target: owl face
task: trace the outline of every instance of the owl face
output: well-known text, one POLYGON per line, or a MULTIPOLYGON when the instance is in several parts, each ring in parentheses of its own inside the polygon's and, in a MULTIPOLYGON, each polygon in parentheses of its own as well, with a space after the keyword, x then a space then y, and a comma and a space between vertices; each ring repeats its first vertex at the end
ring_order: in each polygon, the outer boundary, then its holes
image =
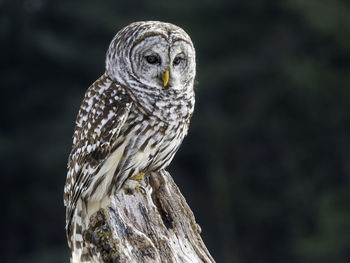
POLYGON ((117 33, 111 44, 107 53, 106 65, 107 73, 111 78, 128 87, 136 92, 145 91, 159 92, 173 91, 177 92, 192 89, 193 83, 195 76, 195 51, 190 38, 182 29, 172 24, 155 21, 148 21, 146 22, 136 22, 126 27, 117 33))
POLYGON ((148 37, 136 44, 132 50, 131 55, 132 58, 131 63, 133 74, 140 82, 148 86, 152 86, 161 89, 182 90, 193 77, 193 73, 191 70, 194 66, 194 58, 193 49, 191 45, 183 40, 170 41, 162 35, 157 35, 148 37))

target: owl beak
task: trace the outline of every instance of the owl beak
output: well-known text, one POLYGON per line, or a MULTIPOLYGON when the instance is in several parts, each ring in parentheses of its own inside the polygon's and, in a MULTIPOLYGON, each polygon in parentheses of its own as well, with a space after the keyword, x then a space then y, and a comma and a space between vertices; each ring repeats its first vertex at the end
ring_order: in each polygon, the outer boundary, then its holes
POLYGON ((164 87, 166 87, 168 83, 169 79, 169 69, 165 69, 167 70, 162 74, 161 79, 162 77, 164 87))

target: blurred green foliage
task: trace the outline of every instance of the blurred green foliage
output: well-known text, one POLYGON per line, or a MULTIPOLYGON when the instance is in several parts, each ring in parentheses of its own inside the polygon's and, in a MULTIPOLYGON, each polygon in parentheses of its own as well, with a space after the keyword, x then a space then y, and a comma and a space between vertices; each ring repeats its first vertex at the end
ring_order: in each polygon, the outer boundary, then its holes
POLYGON ((202 229, 205 242, 217 262, 254 263, 269 263, 350 262, 350 206, 349 202, 350 142, 350 37, 350 4, 343 0, 288 0, 280 1, 262 0, 242 1, 182 0, 169 2, 157 0, 130 1, 56 0, 1 0, 0 5, 0 26, 2 98, 1 108, 0 161, 2 169, 3 231, 2 262, 68 262, 68 252, 64 234, 64 211, 62 195, 74 121, 85 90, 104 70, 104 56, 110 41, 116 32, 129 23, 140 20, 159 20, 171 22, 184 28, 191 36, 197 51, 198 73, 196 89, 196 110, 188 136, 169 169, 186 197, 202 229))

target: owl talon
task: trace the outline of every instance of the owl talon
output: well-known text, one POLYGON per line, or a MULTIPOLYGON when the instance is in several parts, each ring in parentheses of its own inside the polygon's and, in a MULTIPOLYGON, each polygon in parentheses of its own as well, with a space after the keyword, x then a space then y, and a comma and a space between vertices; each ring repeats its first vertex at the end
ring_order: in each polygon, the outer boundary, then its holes
POLYGON ((145 194, 146 192, 146 188, 140 184, 136 187, 141 193, 145 194))
POLYGON ((149 175, 145 174, 144 177, 144 181, 146 185, 146 187, 148 187, 150 182, 149 175))
POLYGON ((145 172, 141 172, 129 178, 130 180, 137 181, 137 184, 135 185, 135 189, 137 189, 143 193, 145 194, 146 192, 146 188, 148 187, 149 183, 149 176, 144 173, 145 172))

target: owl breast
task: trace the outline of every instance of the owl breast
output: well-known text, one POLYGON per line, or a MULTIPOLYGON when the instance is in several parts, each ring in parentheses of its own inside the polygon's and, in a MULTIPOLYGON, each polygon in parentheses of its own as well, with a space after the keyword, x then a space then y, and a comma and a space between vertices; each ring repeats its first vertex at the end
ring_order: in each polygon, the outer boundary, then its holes
MULTIPOLYGON (((140 172, 154 171, 163 169, 169 165, 187 132, 188 125, 184 119, 173 120, 168 122, 163 121, 155 117, 156 116, 145 115, 135 110, 130 115, 128 123, 121 131, 122 138, 124 136, 124 141, 128 141, 128 142, 124 150, 124 156, 128 156, 125 160, 121 160, 120 165, 118 168, 120 171, 124 171, 134 167, 140 172)), ((130 173, 135 173, 136 171, 130 170, 130 173)), ((123 139, 119 139, 121 143, 123 139)), ((118 145, 118 140, 115 144, 118 145)))

